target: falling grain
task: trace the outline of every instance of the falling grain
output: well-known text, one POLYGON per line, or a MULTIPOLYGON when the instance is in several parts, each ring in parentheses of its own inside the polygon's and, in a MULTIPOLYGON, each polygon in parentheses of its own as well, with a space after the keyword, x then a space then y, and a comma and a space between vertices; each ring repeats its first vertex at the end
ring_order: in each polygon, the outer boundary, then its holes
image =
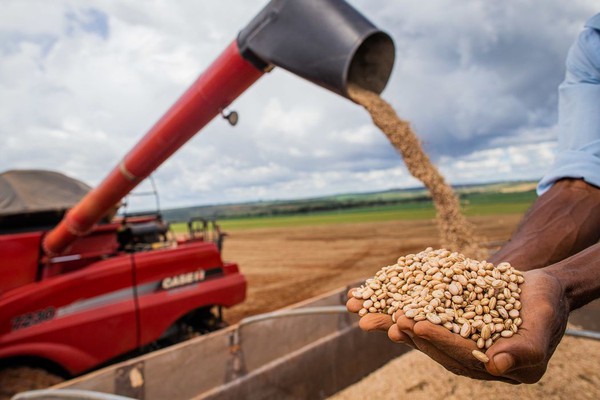
POLYGON ((438 226, 441 238, 442 246, 468 255, 478 259, 483 259, 487 258, 487 252, 481 248, 475 238, 473 227, 461 212, 458 199, 452 189, 447 183, 422 148, 420 141, 412 130, 408 122, 399 118, 392 107, 377 94, 355 85, 350 85, 348 91, 350 98, 365 108, 370 114, 376 126, 380 128, 403 158, 407 168, 412 175, 423 183, 430 193, 436 209, 438 226))

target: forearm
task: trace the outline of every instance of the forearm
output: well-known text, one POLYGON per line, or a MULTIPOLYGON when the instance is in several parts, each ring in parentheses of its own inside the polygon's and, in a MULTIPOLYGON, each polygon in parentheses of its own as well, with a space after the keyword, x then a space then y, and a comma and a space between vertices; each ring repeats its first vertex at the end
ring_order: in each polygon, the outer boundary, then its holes
POLYGON ((563 286, 564 296, 568 304, 569 311, 572 311, 586 304, 595 299, 600 298, 600 244, 596 244, 577 254, 554 265, 546 268, 543 270, 559 280, 563 286))
POLYGON ((508 261, 520 270, 529 270, 546 267, 565 259, 597 243, 600 238, 600 189, 581 180, 565 179, 555 183, 551 189, 537 199, 526 215, 509 242, 489 260, 494 263, 508 261))

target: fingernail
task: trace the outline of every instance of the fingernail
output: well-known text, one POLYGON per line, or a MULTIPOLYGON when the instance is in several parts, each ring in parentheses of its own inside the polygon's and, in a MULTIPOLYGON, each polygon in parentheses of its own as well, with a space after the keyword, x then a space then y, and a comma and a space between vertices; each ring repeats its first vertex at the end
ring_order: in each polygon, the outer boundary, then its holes
POLYGON ((512 368, 515 362, 513 357, 510 354, 506 353, 499 353, 501 354, 496 354, 493 358, 493 360, 495 364, 498 371, 502 374, 506 373, 506 372, 512 368))
POLYGON ((404 333, 411 338, 413 338, 414 335, 413 334, 410 330, 403 330, 402 332, 404 333))

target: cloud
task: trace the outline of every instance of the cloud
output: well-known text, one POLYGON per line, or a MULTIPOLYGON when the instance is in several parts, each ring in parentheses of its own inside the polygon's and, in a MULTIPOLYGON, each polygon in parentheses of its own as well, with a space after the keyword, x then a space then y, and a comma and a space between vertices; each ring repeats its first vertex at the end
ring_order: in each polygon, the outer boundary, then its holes
MULTIPOLYGON (((157 1, 141 4, 133 1, 90 0, 84 4, 68 1, 6 0, 0 18, 0 139, 2 143, 0 170, 19 168, 43 168, 61 171, 96 186, 127 152, 234 38, 267 1, 157 1)), ((500 2, 433 0, 426 2, 379 2, 352 0, 352 4, 395 39, 397 57, 392 76, 383 95, 403 118, 410 121, 430 155, 451 183, 506 179, 538 178, 552 161, 556 131, 556 89, 564 73, 564 56, 585 20, 598 10, 592 0, 546 1, 543 6, 529 0, 500 2)), ((240 113, 240 123, 232 128, 219 116, 154 173, 163 207, 269 199, 319 196, 333 193, 367 191, 417 185, 386 138, 373 126, 367 113, 351 102, 278 68, 267 74, 230 106, 240 113)), ((140 207, 153 205, 153 199, 140 200, 140 207)))

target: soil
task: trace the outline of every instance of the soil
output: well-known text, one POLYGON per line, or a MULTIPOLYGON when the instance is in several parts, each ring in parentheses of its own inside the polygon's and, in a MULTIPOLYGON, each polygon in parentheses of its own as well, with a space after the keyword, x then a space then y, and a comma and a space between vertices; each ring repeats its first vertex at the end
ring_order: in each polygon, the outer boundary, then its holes
POLYGON ((502 400, 557 399, 573 400, 600 399, 600 375, 598 371, 598 354, 600 354, 600 341, 566 336, 562 340, 550 362, 546 374, 538 383, 530 385, 513 385, 496 382, 478 381, 452 374, 420 352, 412 351, 392 361, 359 382, 332 396, 330 400, 343 400, 372 398, 381 400, 394 399, 429 400, 475 399, 481 398, 502 400))
POLYGON ((61 377, 51 374, 41 369, 25 367, 19 367, 0 370, 0 400, 7 400, 16 393, 29 390, 33 390, 51 386, 63 381, 61 377))

